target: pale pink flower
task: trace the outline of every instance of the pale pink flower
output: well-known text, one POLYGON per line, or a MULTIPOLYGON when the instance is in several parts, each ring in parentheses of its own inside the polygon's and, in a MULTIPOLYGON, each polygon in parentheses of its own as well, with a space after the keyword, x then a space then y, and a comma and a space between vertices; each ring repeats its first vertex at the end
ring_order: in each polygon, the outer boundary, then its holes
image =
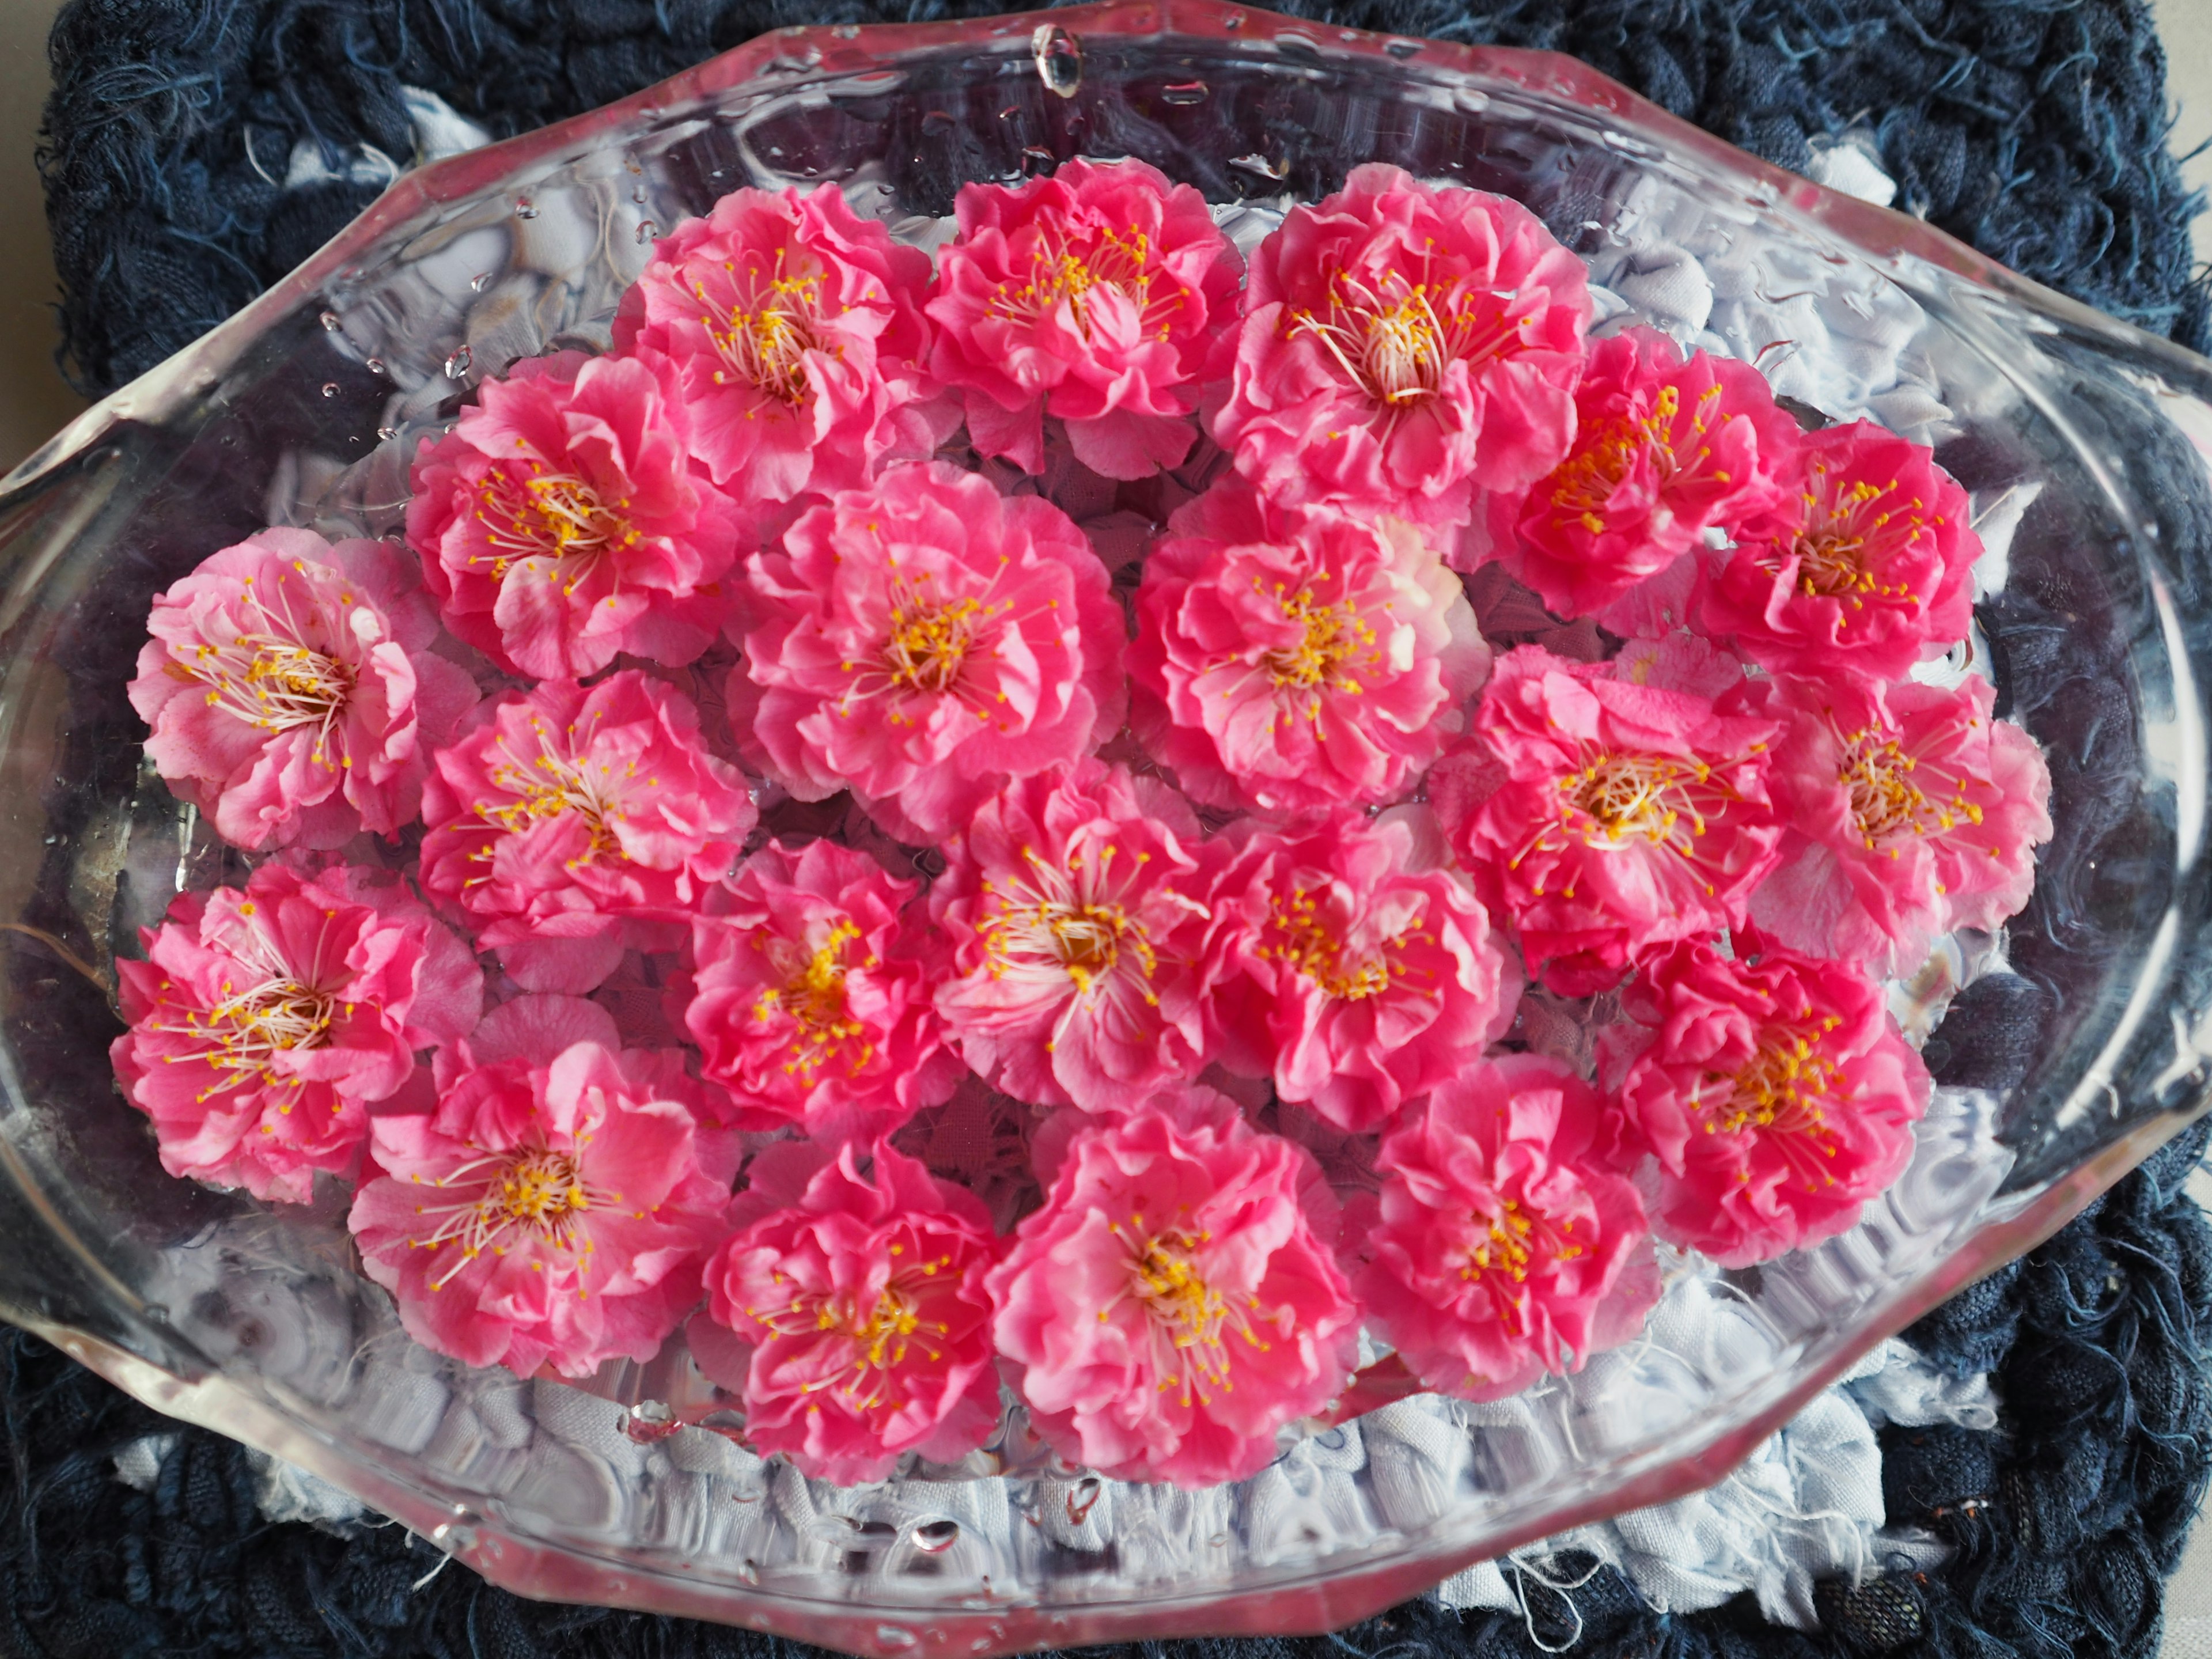
POLYGON ((817 839, 794 851, 771 842, 748 860, 709 915, 695 918, 691 927, 696 968, 684 1023, 702 1052, 704 1078, 726 1090, 743 1120, 757 1129, 797 1125, 813 1135, 884 1134, 950 1095, 963 1069, 949 1050, 919 939, 918 882, 894 878, 866 854, 817 839))
POLYGON ((678 665, 696 659, 720 629, 727 600, 720 586, 738 552, 741 524, 732 503, 690 469, 685 410, 656 368, 642 362, 568 352, 516 362, 506 380, 487 380, 449 434, 424 443, 413 467, 406 529, 449 629, 508 672, 535 678, 581 677, 598 672, 623 652, 678 665))
POLYGON ((1641 327, 1594 343, 1576 398, 1577 418, 1572 447, 1559 466, 1522 492, 1493 492, 1461 544, 1462 558, 1498 557, 1560 616, 1577 617, 1600 611, 1702 544, 1709 528, 1732 533, 1745 520, 1776 504, 1794 480, 1800 428, 1777 405, 1765 380, 1750 365, 1697 351, 1686 362, 1671 339, 1641 327))
POLYGON ((1073 1104, 1091 1112, 1127 1111, 1168 1082, 1194 1076, 1209 1059, 1211 896, 1223 859, 1201 841, 1191 810, 1158 781, 1088 760, 1072 768, 1016 781, 981 808, 946 848, 947 869, 929 893, 930 916, 945 935, 951 956, 935 997, 963 1058, 997 1089, 1036 1104, 1073 1104))
POLYGON ((396 1096, 416 1073, 416 1050, 456 1038, 476 1024, 483 978, 468 949, 393 878, 342 866, 310 879, 271 863, 256 871, 243 889, 179 894, 161 927, 141 931, 147 960, 117 959, 122 1012, 131 1029, 112 1044, 111 1057, 125 1095, 152 1120, 163 1165, 173 1175, 246 1189, 262 1199, 308 1202, 315 1170, 350 1173, 367 1129, 369 1106, 396 1096))
POLYGON ((1881 976, 1917 968, 1936 938, 1959 927, 1991 930, 2025 905, 2034 884, 2034 848, 2051 837, 2049 771, 2033 739, 2014 723, 1993 718, 1994 688, 1976 676, 1954 689, 1904 682, 1881 692, 1846 679, 1785 685, 1781 701, 1791 721, 1778 748, 1771 781, 1786 824, 1781 865, 1753 896, 1750 916, 1778 942, 1818 955, 1856 959, 1881 976))
POLYGON ((1338 1223, 1334 1203, 1310 1156, 1288 1140, 1255 1131, 1232 1113, 1150 1110, 1079 1131, 1062 1158, 1042 1207, 1022 1221, 1012 1249, 985 1281, 996 1310, 994 1335, 1038 1431, 1061 1456, 1109 1477, 1199 1486, 1249 1478, 1276 1458, 1278 1430, 1322 1408, 1344 1388, 1354 1358, 1358 1310, 1332 1254, 1338 1223))
POLYGON ((146 750, 173 792, 205 813, 225 840, 248 849, 292 844, 334 848, 365 829, 391 837, 417 815, 429 747, 446 739, 477 696, 467 674, 428 649, 439 633, 435 611, 404 554, 385 542, 351 539, 333 545, 310 531, 272 527, 215 554, 155 599, 130 698, 151 728, 146 750))
POLYGON ((1773 507, 1741 526, 1735 551, 1704 579, 1696 602, 1699 628, 1717 636, 1731 636, 1744 656, 1778 674, 1854 675, 1875 683, 1903 678, 1919 659, 1941 654, 1966 634, 1971 617, 1970 573, 1982 546, 1970 526, 1966 494, 1935 465, 1929 449, 1861 421, 1801 435, 1798 466, 1781 479, 1789 490, 1773 507))
POLYGON ((892 468, 867 489, 846 492, 802 516, 778 548, 751 557, 739 602, 745 663, 731 676, 730 704, 742 735, 747 724, 771 774, 800 799, 822 799, 848 787, 890 832, 916 843, 942 840, 1009 781, 1084 757, 1121 722, 1125 623, 1103 566, 1066 514, 1036 496, 1001 497, 985 479, 941 462, 892 468))
POLYGON ((503 696, 481 708, 476 726, 437 757, 426 793, 421 874, 425 889, 458 905, 474 927, 478 945, 498 950, 506 969, 529 989, 582 993, 601 982, 619 961, 625 941, 675 942, 706 888, 728 874, 758 816, 740 773, 705 751, 694 707, 678 693, 635 670, 621 671, 588 688, 558 680, 503 696))
POLYGON ((1475 779, 1451 778, 1439 804, 1459 816, 1452 842, 1490 912, 1511 922, 1531 972, 1565 995, 1589 995, 1618 983, 1637 949, 1742 923, 1751 891, 1775 865, 1782 829, 1768 796, 1769 750, 1781 726, 1759 715, 1744 683, 1717 697, 1636 683, 1607 665, 1567 662, 1533 646, 1502 656, 1480 706, 1468 746, 1475 779))
POLYGON ((882 223, 856 216, 835 184, 805 193, 740 188, 721 197, 707 216, 684 221, 657 243, 652 262, 623 297, 612 328, 617 352, 667 367, 688 417, 691 452, 714 483, 745 507, 860 485, 890 458, 927 456, 958 419, 950 407, 933 408, 936 390, 925 368, 930 331, 922 310, 933 276, 927 254, 894 242, 882 223))
MULTIPOLYGON (((1425 1387, 1469 1399, 1496 1399, 1517 1392, 1542 1375, 1578 1370, 1592 1353, 1633 1337, 1660 1288, 1642 1205, 1630 1181, 1608 1168, 1598 1147, 1604 1105, 1593 1088, 1560 1062, 1541 1055, 1509 1054, 1468 1068, 1431 1094, 1407 1121, 1383 1139, 1376 1161, 1384 1176, 1356 1283, 1371 1319, 1425 1387)), ((1347 1217, 1347 1240, 1358 1239, 1353 1218, 1347 1217)))
POLYGON ((1130 654, 1133 724, 1141 739, 1196 799, 1275 815, 1337 805, 1386 801, 1403 794, 1463 724, 1462 705, 1486 678, 1491 659, 1460 583, 1410 524, 1387 517, 1371 525, 1327 509, 1300 510, 1268 504, 1240 478, 1228 479, 1181 510, 1147 558, 1137 598, 1138 635, 1130 654))
POLYGON ((1624 1129, 1656 1155, 1660 1170, 1655 1224, 1662 1236, 1732 1267, 1765 1261, 1844 1232, 1906 1166, 1930 1087, 1929 1073, 1888 1013, 1881 988, 1857 966, 1806 957, 1744 932, 1735 935, 1733 960, 1704 940, 1682 940, 1644 956, 1622 1002, 1628 1021, 1603 1033, 1624 1129))
POLYGON ((932 367, 945 384, 963 390, 969 439, 984 456, 1005 456, 1031 474, 1043 471, 1042 416, 1063 419, 1077 460, 1109 478, 1138 479, 1183 460, 1196 434, 1191 419, 1201 383, 1220 373, 1235 320, 1242 262, 1198 191, 1137 160, 1096 163, 1078 159, 1018 187, 971 182, 955 198, 959 235, 939 253, 939 292, 927 307, 938 325, 932 367))
POLYGON ((1328 501, 1446 524, 1467 518, 1472 486, 1508 490, 1532 483, 1563 459, 1575 428, 1574 398, 1591 308, 1583 268, 1523 206, 1486 191, 1423 185, 1397 167, 1375 162, 1352 168, 1343 191, 1314 205, 1296 205, 1254 256, 1229 397, 1213 422, 1215 435, 1263 494, 1290 502, 1328 501))
POLYGON ((1503 955, 1466 878, 1447 866, 1442 836, 1425 808, 1406 808, 1371 821, 1346 808, 1284 835, 1249 834, 1220 892, 1245 898, 1238 920, 1224 928, 1223 976, 1215 994, 1229 1069, 1272 1077, 1276 1094, 1354 1132, 1383 1124, 1402 1104, 1466 1070, 1510 1022, 1520 988, 1520 969, 1503 955))
POLYGON ((954 1462, 983 1444, 1000 1425, 1000 1393, 985 1275, 999 1257, 999 1243, 981 1202, 963 1188, 935 1179, 921 1164, 879 1142, 830 1148, 781 1142, 757 1156, 730 1215, 735 1229, 707 1266, 708 1314, 690 1325, 692 1351, 710 1378, 743 1397, 747 1441, 763 1453, 785 1455, 804 1475, 848 1485, 884 1480, 908 1452, 936 1462, 954 1462))
POLYGON ((444 1105, 437 1115, 384 1114, 372 1122, 372 1154, 383 1176, 361 1187, 348 1218, 368 1275, 394 1294, 404 1329, 422 1345, 471 1365, 502 1364, 527 1377, 549 1361, 562 1376, 586 1376, 611 1358, 648 1360, 701 1296, 701 1263, 723 1231, 728 1186, 700 1172, 692 1109, 670 1092, 684 1085, 676 1055, 609 1049, 586 1037, 538 1060, 496 1061, 463 1113, 444 1105))

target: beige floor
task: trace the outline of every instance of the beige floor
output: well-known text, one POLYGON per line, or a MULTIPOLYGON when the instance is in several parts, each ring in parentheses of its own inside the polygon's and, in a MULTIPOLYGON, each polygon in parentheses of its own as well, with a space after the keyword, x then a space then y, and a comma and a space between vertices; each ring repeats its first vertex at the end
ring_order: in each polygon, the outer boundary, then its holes
MULTIPOLYGON (((0 0, 0 224, 9 225, 18 252, 0 262, 0 471, 12 465, 63 424, 81 405, 53 368, 55 284, 38 180, 32 159, 48 81, 43 42, 54 8, 53 0, 0 0)), ((2212 140, 2212 0, 2154 0, 2164 33, 2178 112, 2175 148, 2185 150, 2212 140)), ((2202 1528, 2176 1582, 2166 1659, 2212 1659, 2212 1524, 2202 1528)), ((2187 167, 2192 184, 2212 189, 2212 149, 2187 167)), ((2204 216, 2197 231, 2199 256, 2212 260, 2212 215, 2204 216)), ((2212 1203, 2212 1181, 2206 1181, 2202 1194, 2212 1203)))

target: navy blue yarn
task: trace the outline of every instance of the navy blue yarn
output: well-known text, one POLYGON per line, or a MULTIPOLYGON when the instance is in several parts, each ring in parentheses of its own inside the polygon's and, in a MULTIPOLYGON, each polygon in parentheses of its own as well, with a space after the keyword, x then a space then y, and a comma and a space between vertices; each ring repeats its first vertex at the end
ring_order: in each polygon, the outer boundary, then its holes
MULTIPOLYGON (((1528 1659, 1580 1632, 1577 1651, 1662 1659, 1845 1659, 1908 1651, 1943 1659, 2155 1657, 2161 1576, 2172 1571, 2212 1465, 2212 1230, 2179 1191, 2211 1126, 2157 1156, 2052 1242, 1930 1314, 1909 1335, 1946 1370, 1995 1373, 2008 1408, 2000 1431, 1889 1431, 1884 1478, 1891 1519, 1930 1527, 1959 1549, 1947 1570, 1819 1589, 1822 1630, 1806 1636, 1766 1626, 1748 1597, 1688 1618, 1651 1615, 1609 1569, 1565 1597, 1529 1583, 1528 1616, 1460 1615, 1415 1602, 1327 1639, 1174 1644, 1178 1659, 1528 1659)), ((424 86, 502 136, 607 101, 777 23, 954 15, 969 4, 733 0, 70 0, 55 27, 56 92, 42 156, 64 295, 64 362, 87 390, 111 388, 186 343, 329 237, 372 193, 344 184, 283 193, 276 184, 301 137, 337 155, 365 143, 404 160, 410 141, 398 87, 424 86)), ((2165 145, 2163 63, 2144 8, 2134 0, 1361 0, 1323 9, 1294 2, 1284 8, 1400 33, 1572 50, 1665 106, 1783 165, 1802 166, 1808 137, 1869 118, 1906 204, 2023 271, 2202 349, 2212 331, 2204 281, 2190 271, 2186 202, 2165 145)), ((802 1645, 696 1624, 519 1601, 454 1567, 412 1589, 437 1559, 395 1526, 330 1532, 259 1520, 242 1451, 220 1437, 188 1428, 148 1494, 112 1479, 115 1450, 169 1424, 29 1337, 0 1342, 0 1655, 93 1659, 141 1655, 465 1659, 800 1659, 802 1645)), ((2007 980, 1945 1025, 1928 1058, 1945 1080, 2004 1087, 2039 1014, 2032 988, 2007 980)))
MULTIPOLYGON (((70 0, 52 36, 56 81, 42 155, 63 301, 64 366, 84 390, 106 391, 151 367, 239 307, 337 231, 374 192, 337 182, 287 193, 279 187, 295 142, 319 143, 331 160, 364 143, 404 161, 412 142, 398 88, 424 87, 504 137, 624 95, 776 24, 937 18, 996 9, 990 0, 70 0)), ((1784 167, 1804 167, 1809 137, 1871 118, 1905 205, 2028 275, 2201 349, 2212 343, 2212 303, 2192 274, 2185 192, 2166 143, 2163 56, 2142 0, 1277 0, 1282 9, 1358 25, 1450 40, 1570 50, 1685 117, 1784 167)))

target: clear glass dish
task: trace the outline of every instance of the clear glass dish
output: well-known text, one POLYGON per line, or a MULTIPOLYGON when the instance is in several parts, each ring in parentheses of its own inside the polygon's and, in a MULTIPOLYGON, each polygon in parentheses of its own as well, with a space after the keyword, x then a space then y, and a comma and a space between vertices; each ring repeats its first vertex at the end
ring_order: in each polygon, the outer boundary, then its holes
POLYGON ((2021 280, 1927 227, 1766 167, 1565 58, 1337 32, 1204 0, 1169 0, 932 26, 782 30, 617 106, 404 177, 341 237, 236 319, 85 416, 8 480, 0 514, 0 1310, 144 1400, 308 1468, 518 1591, 744 1623, 860 1652, 976 1653, 1194 1633, 1329 1629, 1532 1539, 1709 1483, 1880 1339, 2056 1228, 2204 1105, 2212 1042, 2212 942, 2203 858, 2208 726, 2197 665, 2212 639, 2212 365, 2021 280), (676 1346, 653 1366, 616 1365, 583 1389, 462 1369, 410 1345, 355 1264, 337 1193, 306 1210, 269 1209, 168 1178, 109 1075, 111 961, 180 889, 237 873, 233 855, 153 778, 125 691, 150 595, 216 548, 270 522, 378 535, 400 520, 407 456, 488 372, 564 342, 603 346, 616 301, 663 228, 738 185, 838 180, 859 206, 920 239, 966 179, 1014 179, 1074 155, 1140 156, 1203 189, 1240 236, 1370 158, 1513 195, 1540 213, 1626 310, 1760 363, 1783 393, 1934 443, 2004 551, 1980 568, 1975 662, 2049 756, 2056 825, 2032 902, 2001 939, 1960 939, 1897 999, 1942 1083, 1909 1175, 1852 1234, 1724 1283, 1728 1343, 1643 1341, 1518 1400, 1475 1410, 1412 1400, 1308 1431, 1255 1480, 1198 1494, 1118 1485, 1059 1465, 1016 1427, 965 1464, 848 1492, 806 1482, 717 1432, 716 1398, 676 1346))

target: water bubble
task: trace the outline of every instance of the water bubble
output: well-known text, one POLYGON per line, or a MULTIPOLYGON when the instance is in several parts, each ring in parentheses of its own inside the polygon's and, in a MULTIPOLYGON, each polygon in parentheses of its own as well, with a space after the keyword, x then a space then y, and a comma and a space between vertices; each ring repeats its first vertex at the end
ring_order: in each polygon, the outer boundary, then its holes
POLYGON ((324 383, 321 388, 321 395, 327 398, 337 396, 340 389, 338 384, 335 381, 324 383))
POLYGON ((949 1518, 927 1522, 916 1528, 913 1534, 913 1541, 915 1548, 925 1554, 939 1554, 957 1541, 960 1529, 957 1522, 949 1518))
POLYGON ((337 313, 333 311, 326 309, 320 313, 319 319, 322 327, 327 331, 335 332, 338 331, 341 325, 341 320, 337 313))
POLYGON ((527 198, 518 198, 514 209, 514 216, 526 221, 533 220, 539 215, 539 209, 527 198))
POLYGON ((1049 149, 1036 146, 1027 146, 1021 151, 1025 175, 1035 176, 1048 173, 1057 166, 1057 160, 1049 149))
POLYGON ((1422 49, 1422 42, 1400 38, 1395 38, 1385 42, 1384 50, 1389 56, 1401 60, 1409 59, 1419 53, 1422 49))
POLYGON ((659 233, 656 222, 650 219, 642 219, 638 225, 635 233, 635 240, 641 246, 657 240, 659 233))
POLYGON ((1039 24, 1031 37, 1032 55, 1042 80, 1049 90, 1064 99, 1073 99, 1080 87, 1083 72, 1083 51, 1076 37, 1057 23, 1039 24))
POLYGON ((380 441, 387 442, 399 437, 401 428, 392 426, 380 426, 376 428, 376 434, 380 441))
POLYGON ((850 40, 857 38, 859 33, 859 27, 850 24, 841 24, 833 27, 830 31, 833 38, 843 40, 850 40))
POLYGON ((876 1646, 887 1650, 902 1650, 914 1647, 919 1640, 915 1632, 905 1626, 882 1623, 877 1626, 873 1635, 876 1646))
POLYGON ((1164 88, 1161 95, 1164 101, 1170 105, 1188 106, 1204 102, 1210 90, 1206 82, 1200 82, 1169 85, 1164 88))
POLYGON ((1319 45, 1313 36, 1296 29, 1284 29, 1277 32, 1273 40, 1279 50, 1300 56, 1319 56, 1319 45))
POLYGON ((470 346, 464 343, 445 360, 443 370, 447 378, 458 380, 465 375, 472 367, 472 351, 470 346))
POLYGON ((388 374, 387 366, 380 357, 371 356, 365 360, 364 367, 374 375, 383 376, 388 374))
POLYGON ((472 292, 482 293, 489 284, 493 279, 493 273, 487 271, 478 273, 471 279, 470 287, 472 292))

